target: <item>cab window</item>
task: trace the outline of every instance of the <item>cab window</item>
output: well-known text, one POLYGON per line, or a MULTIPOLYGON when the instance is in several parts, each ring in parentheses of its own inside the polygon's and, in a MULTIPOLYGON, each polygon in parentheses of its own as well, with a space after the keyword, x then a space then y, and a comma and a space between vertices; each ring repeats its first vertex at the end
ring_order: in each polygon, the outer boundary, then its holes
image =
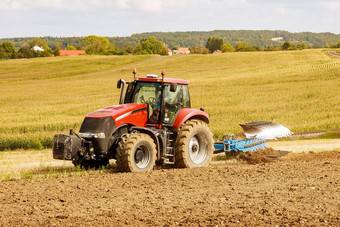
POLYGON ((188 86, 186 85, 182 85, 178 84, 176 90, 177 91, 171 92, 170 89, 170 85, 166 86, 165 91, 164 100, 164 104, 166 111, 164 118, 164 123, 169 124, 173 124, 175 118, 179 112, 182 108, 190 108, 190 102, 188 86))

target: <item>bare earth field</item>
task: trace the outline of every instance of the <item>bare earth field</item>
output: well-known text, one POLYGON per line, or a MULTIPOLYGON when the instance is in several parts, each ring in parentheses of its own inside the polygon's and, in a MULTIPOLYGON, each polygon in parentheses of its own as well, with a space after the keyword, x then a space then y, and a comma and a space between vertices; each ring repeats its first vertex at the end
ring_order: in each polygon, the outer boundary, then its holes
POLYGON ((159 169, 149 173, 116 173, 114 169, 102 174, 95 173, 84 176, 75 176, 56 178, 2 181, 0 189, 0 226, 21 226, 25 225, 36 226, 40 225, 47 226, 61 225, 66 226, 93 226, 97 225, 114 226, 128 225, 133 226, 214 226, 247 225, 292 226, 290 225, 340 226, 340 151, 316 153, 293 153, 270 162, 265 163, 251 164, 241 161, 216 162, 208 168, 192 169, 159 169))

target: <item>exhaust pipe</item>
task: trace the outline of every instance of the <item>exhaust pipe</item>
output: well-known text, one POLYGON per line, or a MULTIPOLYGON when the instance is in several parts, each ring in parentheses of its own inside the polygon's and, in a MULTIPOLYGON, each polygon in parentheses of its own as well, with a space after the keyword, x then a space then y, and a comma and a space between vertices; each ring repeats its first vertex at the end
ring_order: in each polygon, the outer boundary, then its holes
POLYGON ((119 104, 123 104, 125 95, 125 91, 126 83, 123 79, 119 79, 121 80, 118 80, 117 84, 117 88, 119 89, 121 88, 121 84, 123 84, 121 91, 120 97, 119 104))

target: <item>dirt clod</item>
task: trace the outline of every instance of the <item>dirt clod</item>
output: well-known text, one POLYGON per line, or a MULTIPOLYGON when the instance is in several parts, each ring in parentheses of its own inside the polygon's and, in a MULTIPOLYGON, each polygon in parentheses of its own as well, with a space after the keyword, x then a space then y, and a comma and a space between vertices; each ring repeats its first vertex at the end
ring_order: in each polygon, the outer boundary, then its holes
POLYGON ((285 151, 277 150, 270 148, 264 148, 266 149, 262 149, 255 151, 251 152, 241 153, 239 155, 239 159, 245 161, 250 164, 266 163, 269 162, 276 160, 278 158, 288 154, 289 153, 291 153, 289 151, 285 151))

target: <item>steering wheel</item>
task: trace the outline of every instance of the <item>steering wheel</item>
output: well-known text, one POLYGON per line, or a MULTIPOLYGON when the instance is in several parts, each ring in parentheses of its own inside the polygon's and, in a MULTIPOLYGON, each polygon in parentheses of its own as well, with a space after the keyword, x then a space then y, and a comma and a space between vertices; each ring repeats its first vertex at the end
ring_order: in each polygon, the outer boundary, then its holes
POLYGON ((148 102, 150 103, 154 103, 155 101, 155 97, 149 97, 148 102))

